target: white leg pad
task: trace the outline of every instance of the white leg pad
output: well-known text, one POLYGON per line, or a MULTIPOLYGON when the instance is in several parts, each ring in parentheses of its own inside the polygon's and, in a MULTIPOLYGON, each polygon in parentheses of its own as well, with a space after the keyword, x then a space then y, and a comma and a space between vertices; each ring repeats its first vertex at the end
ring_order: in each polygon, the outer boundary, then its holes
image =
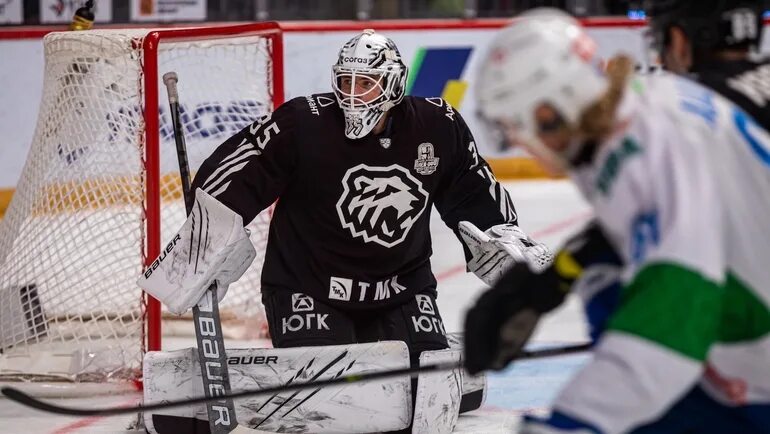
MULTIPOLYGON (((482 373, 475 375, 471 375, 462 369, 462 399, 460 411, 462 413, 480 408, 486 398, 487 386, 486 374, 482 373)), ((450 348, 462 352, 464 343, 462 333, 449 333, 447 336, 450 348)))
MULTIPOLYGON (((240 425, 270 432, 359 433, 397 430, 406 428, 412 418, 411 388, 409 377, 398 378, 250 397, 235 401, 236 416, 240 425)), ((404 342, 385 341, 374 343, 331 346, 276 349, 227 349, 228 367, 233 391, 257 389, 292 383, 334 378, 353 374, 405 368, 409 367, 409 352, 404 342)), ((147 353, 144 360, 144 402, 151 403, 195 397, 204 395, 196 351, 192 348, 176 351, 147 353)), ((145 424, 150 433, 183 432, 191 426, 207 420, 205 405, 198 405, 144 413, 145 424)))
MULTIPOLYGON (((461 398, 461 374, 460 369, 450 371, 420 374, 417 383, 416 402, 412 430, 412 434, 447 434, 452 432, 458 420, 461 398)), ((426 351, 420 355, 420 366, 441 363, 460 363, 461 351, 450 349, 446 350, 426 351)))

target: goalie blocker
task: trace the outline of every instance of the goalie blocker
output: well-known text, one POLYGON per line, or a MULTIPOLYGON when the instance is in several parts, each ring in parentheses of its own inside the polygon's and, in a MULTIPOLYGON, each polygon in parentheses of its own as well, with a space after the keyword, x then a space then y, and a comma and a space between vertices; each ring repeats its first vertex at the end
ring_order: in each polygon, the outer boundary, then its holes
POLYGON ((256 252, 249 238, 249 232, 244 227, 242 217, 201 189, 197 189, 192 211, 178 232, 155 260, 137 281, 138 286, 167 306, 169 311, 176 314, 183 314, 197 304, 212 283, 217 282, 217 296, 220 301, 225 296, 228 286, 239 279, 248 268, 256 256, 256 252))

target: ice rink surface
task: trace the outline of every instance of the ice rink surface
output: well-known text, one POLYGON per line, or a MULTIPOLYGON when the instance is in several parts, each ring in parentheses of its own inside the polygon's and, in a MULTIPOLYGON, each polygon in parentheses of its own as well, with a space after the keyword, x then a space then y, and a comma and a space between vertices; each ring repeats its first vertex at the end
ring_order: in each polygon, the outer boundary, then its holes
MULTIPOLYGON (((482 409, 461 416, 455 431, 461 433, 489 433, 510 432, 524 413, 544 413, 550 401, 573 372, 588 360, 588 353, 515 363, 502 372, 489 374, 487 398, 482 409)), ((562 241, 590 219, 590 210, 569 181, 519 181, 504 183, 512 197, 523 229, 535 239, 546 243, 553 249, 558 248, 562 241)), ((461 331, 465 310, 485 288, 475 276, 466 273, 461 247, 454 235, 433 212, 432 227, 434 247, 433 268, 439 283, 438 304, 448 332, 461 331)), ((140 432, 127 429, 137 417, 131 416, 78 418, 54 416, 19 406, 0 397, 0 433, 88 433, 92 432, 133 433, 140 432)), ((587 335, 581 310, 576 300, 569 299, 567 303, 544 319, 536 332, 532 342, 532 347, 551 346, 586 341, 587 335)), ((72 406, 103 407, 140 403, 140 393, 59 400, 61 404, 72 406)), ((164 341, 164 350, 194 345, 194 339, 164 341)), ((243 342, 242 347, 257 346, 253 343, 243 342)))

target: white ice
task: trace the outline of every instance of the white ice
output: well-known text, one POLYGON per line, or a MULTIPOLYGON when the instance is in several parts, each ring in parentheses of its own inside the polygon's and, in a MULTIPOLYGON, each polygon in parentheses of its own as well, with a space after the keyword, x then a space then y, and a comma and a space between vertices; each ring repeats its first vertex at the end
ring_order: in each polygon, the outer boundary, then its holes
MULTIPOLYGON (((460 417, 455 433, 486 433, 511 432, 523 413, 541 414, 547 410, 548 403, 574 371, 586 361, 589 355, 583 354, 515 363, 503 372, 489 374, 489 391, 483 408, 460 417)), ((590 218, 590 210, 569 181, 518 181, 505 183, 518 212, 521 226, 534 238, 556 248, 590 218)), ((434 247, 433 268, 439 282, 439 306, 447 331, 461 331, 464 312, 484 289, 483 285, 475 276, 465 273, 461 246, 434 211, 432 218, 432 227, 434 247)), ((0 398, 0 433, 89 433, 93 432, 134 433, 140 432, 128 429, 136 416, 79 418, 56 416, 29 409, 0 398)), ((532 342, 533 346, 561 345, 566 343, 583 342, 588 338, 578 301, 570 299, 565 305, 544 319, 536 332, 532 342)), ((93 407, 136 404, 140 401, 140 393, 59 400, 63 405, 93 407)), ((165 340, 164 349, 193 346, 194 339, 176 339, 165 340)), ((255 343, 242 343, 247 347, 255 343)))

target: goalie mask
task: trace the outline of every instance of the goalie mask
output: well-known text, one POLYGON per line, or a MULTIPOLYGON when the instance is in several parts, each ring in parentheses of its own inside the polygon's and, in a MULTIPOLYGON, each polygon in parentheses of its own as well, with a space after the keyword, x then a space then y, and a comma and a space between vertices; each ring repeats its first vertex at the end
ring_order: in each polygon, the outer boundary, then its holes
POLYGON ((392 40, 375 32, 371 29, 366 29, 359 35, 347 42, 340 50, 337 63, 333 66, 332 85, 339 105, 345 116, 345 134, 348 138, 357 139, 364 137, 371 132, 387 111, 402 101, 405 93, 407 71, 396 46, 392 40))

